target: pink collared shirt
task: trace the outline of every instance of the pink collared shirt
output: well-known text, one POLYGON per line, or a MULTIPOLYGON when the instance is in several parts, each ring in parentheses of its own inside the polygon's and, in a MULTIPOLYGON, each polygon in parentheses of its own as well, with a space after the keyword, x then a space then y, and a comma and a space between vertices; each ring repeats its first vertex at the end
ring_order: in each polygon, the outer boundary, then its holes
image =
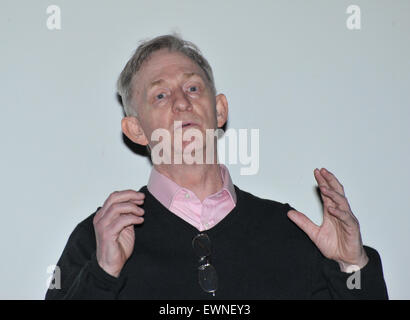
POLYGON ((222 189, 204 199, 202 203, 192 191, 182 187, 167 177, 160 173, 153 167, 150 176, 147 187, 151 194, 164 206, 170 211, 202 232, 210 229, 216 225, 226 217, 236 205, 236 196, 235 189, 226 165, 220 164, 221 174, 223 181, 223 185, 222 189))

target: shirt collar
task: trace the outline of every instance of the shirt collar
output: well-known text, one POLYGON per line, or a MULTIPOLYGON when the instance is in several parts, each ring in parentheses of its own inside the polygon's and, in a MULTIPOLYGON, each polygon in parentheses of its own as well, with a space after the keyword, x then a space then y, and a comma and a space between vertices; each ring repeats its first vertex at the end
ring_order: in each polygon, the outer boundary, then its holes
MULTIPOLYGON (((169 209, 172 203, 174 196, 182 189, 188 189, 182 187, 164 175, 160 173, 153 166, 152 168, 147 186, 147 187, 151 194, 161 203, 167 208, 169 209)), ((235 189, 230 176, 228 168, 224 164, 219 164, 220 169, 223 182, 223 187, 216 194, 224 190, 228 191, 228 192, 235 204, 236 204, 237 200, 235 189)), ((208 196, 209 197, 213 197, 215 194, 208 196)))

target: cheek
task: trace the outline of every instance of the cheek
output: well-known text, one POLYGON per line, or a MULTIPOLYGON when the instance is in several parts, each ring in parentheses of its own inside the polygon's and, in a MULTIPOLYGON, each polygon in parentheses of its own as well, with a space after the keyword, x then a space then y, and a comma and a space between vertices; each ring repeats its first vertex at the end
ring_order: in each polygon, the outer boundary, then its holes
POLYGON ((209 101, 206 107, 208 109, 206 110, 207 118, 214 122, 215 122, 217 118, 216 115, 216 108, 212 101, 210 103, 209 101))
POLYGON ((138 119, 141 127, 147 139, 150 140, 151 135, 152 131, 152 121, 147 113, 141 110, 142 108, 141 108, 139 113, 138 114, 138 119))
POLYGON ((211 98, 213 97, 206 96, 198 100, 194 100, 191 102, 195 105, 196 103, 199 107, 201 113, 206 114, 209 118, 214 117, 214 116, 216 113, 216 108, 215 101, 211 98))
POLYGON ((164 118, 164 114, 159 112, 152 112, 147 120, 144 132, 146 129, 146 132, 149 136, 146 137, 151 141, 151 136, 154 131, 158 130, 157 134, 160 134, 162 129, 163 131, 164 129, 169 131, 167 119, 164 118))

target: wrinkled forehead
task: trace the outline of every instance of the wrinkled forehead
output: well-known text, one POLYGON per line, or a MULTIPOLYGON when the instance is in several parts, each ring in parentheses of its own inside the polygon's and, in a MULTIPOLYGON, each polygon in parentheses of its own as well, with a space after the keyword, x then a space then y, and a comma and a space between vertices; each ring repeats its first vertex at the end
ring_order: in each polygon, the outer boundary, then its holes
POLYGON ((142 64, 140 69, 135 76, 133 80, 134 84, 133 84, 139 92, 146 91, 152 82, 161 79, 171 79, 185 73, 197 73, 205 81, 206 77, 203 71, 193 60, 181 53, 177 52, 170 52, 166 49, 162 49, 155 52, 142 64))

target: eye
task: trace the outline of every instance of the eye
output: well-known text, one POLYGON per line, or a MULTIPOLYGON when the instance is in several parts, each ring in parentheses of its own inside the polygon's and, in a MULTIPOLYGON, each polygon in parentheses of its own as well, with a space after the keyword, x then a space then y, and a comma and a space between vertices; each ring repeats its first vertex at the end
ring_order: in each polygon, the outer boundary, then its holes
POLYGON ((161 94, 156 95, 156 99, 159 100, 163 99, 165 96, 165 94, 163 93, 159 93, 161 94))
POLYGON ((197 92, 198 91, 198 87, 196 86, 190 86, 188 90, 190 92, 197 92), (195 90, 192 90, 193 89, 195 90))

